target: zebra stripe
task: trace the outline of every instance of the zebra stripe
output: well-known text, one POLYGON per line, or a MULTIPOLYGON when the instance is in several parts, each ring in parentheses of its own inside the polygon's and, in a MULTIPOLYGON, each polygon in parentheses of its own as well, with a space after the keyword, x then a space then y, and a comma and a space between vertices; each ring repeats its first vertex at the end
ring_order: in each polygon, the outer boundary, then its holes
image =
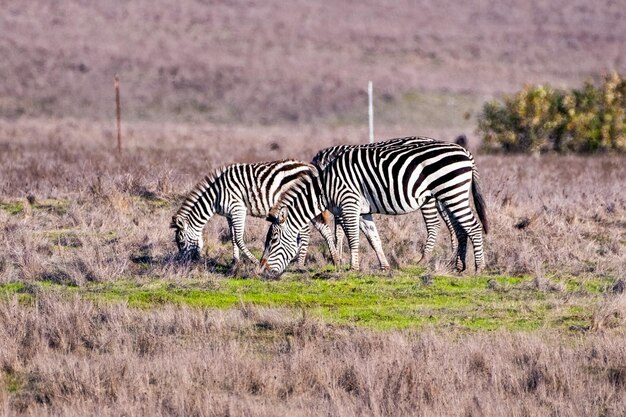
MULTIPOLYGON (((434 248, 439 231, 441 227, 438 214, 441 216, 446 224, 450 234, 452 252, 456 253, 457 247, 453 225, 443 208, 439 206, 436 199, 432 198, 427 200, 421 208, 422 214, 427 231, 427 238, 420 257, 418 264, 428 259, 434 248)), ((398 138, 376 143, 360 145, 340 145, 324 149, 318 152, 313 158, 312 163, 322 170, 331 163, 337 156, 346 151, 359 148, 382 148, 392 146, 421 146, 427 144, 431 144, 438 141, 432 138, 420 136, 413 136, 409 137, 398 138)), ((340 261, 343 256, 343 242, 345 234, 337 221, 335 230, 336 240, 337 255, 340 261)), ((381 251, 382 260, 380 264, 388 264, 383 252, 381 251)), ((361 224, 361 227, 366 227, 366 224, 361 224)))
MULTIPOLYGON (((195 186, 172 219, 171 227, 175 229, 175 237, 180 255, 198 257, 203 247, 202 231, 205 225, 214 214, 225 216, 228 222, 233 246, 233 258, 235 263, 239 262, 240 251, 253 263, 259 262, 244 244, 244 235, 245 219, 247 214, 256 217, 266 217, 283 192, 288 189, 302 177, 311 176, 315 169, 312 165, 294 160, 277 161, 249 164, 235 164, 216 169, 195 186)), ((327 224, 327 217, 319 216, 312 222, 328 243, 333 260, 336 261, 336 252, 331 231, 327 224)), ((304 265, 310 232, 310 225, 306 224, 299 230, 300 250, 298 261, 300 265, 304 265)))
POLYGON ((484 202, 479 189, 477 173, 472 156, 467 150, 455 144, 434 141, 426 144, 351 149, 340 154, 317 176, 304 178, 283 194, 279 202, 270 212, 271 226, 267 236, 261 269, 275 275, 283 272, 287 262, 295 256, 297 232, 307 220, 314 217, 327 208, 337 216, 347 236, 351 254, 351 270, 359 270, 359 226, 376 252, 383 268, 389 266, 382 263, 380 239, 371 217, 372 212, 391 215, 409 213, 422 207, 427 200, 434 198, 439 202, 451 221, 459 244, 456 263, 459 270, 464 270, 468 236, 472 241, 476 267, 479 271, 484 265, 482 226, 487 230, 484 202), (473 196, 477 211, 482 224, 477 220, 470 206, 470 190, 473 196))

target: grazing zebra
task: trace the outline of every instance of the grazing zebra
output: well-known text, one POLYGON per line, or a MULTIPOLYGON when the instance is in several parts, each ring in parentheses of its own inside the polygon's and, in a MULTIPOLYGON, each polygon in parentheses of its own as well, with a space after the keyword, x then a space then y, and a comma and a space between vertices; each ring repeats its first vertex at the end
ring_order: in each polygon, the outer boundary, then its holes
MULTIPOLYGON (((317 172, 315 166, 294 160, 283 160, 263 163, 229 165, 216 170, 210 174, 193 189, 172 219, 171 227, 175 229, 175 238, 180 254, 193 257, 198 256, 203 246, 202 230, 213 214, 218 214, 226 217, 230 228, 234 262, 238 264, 240 251, 253 263, 259 262, 244 244, 244 227, 247 214, 257 217, 266 217, 272 207, 279 199, 280 195, 300 178, 309 176, 317 172)), ((323 213, 312 221, 328 243, 331 255, 336 264, 336 252, 331 231, 327 224, 327 217, 323 213)), ((304 264, 310 233, 310 228, 307 221, 298 232, 300 253, 298 259, 300 265, 304 264)))
POLYGON ((383 146, 371 148, 355 148, 342 153, 316 176, 303 177, 284 193, 279 202, 271 210, 268 218, 272 223, 267 235, 260 270, 273 275, 281 274, 289 261, 295 257, 297 246, 297 234, 307 222, 327 208, 337 216, 347 236, 351 254, 351 270, 359 270, 359 217, 362 230, 376 253, 383 269, 389 268, 383 261, 381 241, 372 218, 372 213, 396 215, 412 212, 420 208, 429 199, 434 197, 438 200, 451 220, 459 243, 456 266, 459 271, 464 270, 468 236, 472 241, 477 272, 484 266, 482 228, 486 233, 488 228, 484 202, 479 188, 477 172, 471 154, 463 148, 455 144, 434 141, 420 146, 383 146), (475 217, 470 205, 470 189, 482 225, 475 217))
MULTIPOLYGON (((450 233, 451 240, 452 252, 456 254, 457 248, 453 225, 443 208, 437 204, 437 200, 433 198, 426 200, 420 209, 426 226, 427 232, 426 244, 424 245, 419 263, 427 259, 434 247, 438 233, 441 227, 438 215, 438 212, 444 220, 450 233)), ((434 139, 426 137, 413 136, 393 139, 386 141, 369 144, 359 145, 340 145, 324 149, 318 152, 313 158, 312 163, 322 170, 327 166, 335 159, 337 155, 349 150, 359 148, 379 148, 393 146, 420 146, 438 141, 434 139)), ((336 245, 338 258, 341 262, 343 251, 343 244, 344 232, 337 221, 335 230, 336 238, 336 245)), ((366 227, 362 223, 360 227, 366 227)), ((383 263, 387 263, 386 258, 383 263)))

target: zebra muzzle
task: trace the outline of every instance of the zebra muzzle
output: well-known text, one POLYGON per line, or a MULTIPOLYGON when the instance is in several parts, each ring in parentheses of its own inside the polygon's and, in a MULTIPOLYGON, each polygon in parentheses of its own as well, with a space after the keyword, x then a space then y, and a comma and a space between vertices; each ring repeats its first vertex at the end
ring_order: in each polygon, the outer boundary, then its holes
POLYGON ((257 273, 260 274, 265 273, 268 269, 268 264, 266 259, 264 258, 262 258, 259 263, 259 265, 257 269, 257 273))

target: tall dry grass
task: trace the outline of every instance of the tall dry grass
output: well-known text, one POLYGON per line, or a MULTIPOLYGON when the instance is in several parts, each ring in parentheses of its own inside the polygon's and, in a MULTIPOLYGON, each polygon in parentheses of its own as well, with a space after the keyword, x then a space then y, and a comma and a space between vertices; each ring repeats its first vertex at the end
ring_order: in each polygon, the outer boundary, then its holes
POLYGON ((418 333, 376 332, 331 326, 284 311, 242 306, 239 310, 219 311, 168 307, 151 311, 134 310, 121 305, 98 305, 79 299, 68 300, 41 294, 32 307, 19 304, 16 300, 0 303, 0 368, 6 377, 0 379, 0 409, 6 415, 64 415, 239 416, 249 415, 338 416, 505 416, 620 416, 626 413, 626 350, 623 333, 597 333, 580 340, 552 334, 512 334, 508 333, 449 335, 427 331, 418 333))

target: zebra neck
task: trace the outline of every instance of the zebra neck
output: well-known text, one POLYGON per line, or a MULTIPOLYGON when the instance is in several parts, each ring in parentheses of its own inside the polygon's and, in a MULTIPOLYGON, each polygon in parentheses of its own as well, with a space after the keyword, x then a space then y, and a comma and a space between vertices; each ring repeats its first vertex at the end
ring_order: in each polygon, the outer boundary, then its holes
POLYGON ((185 202, 183 207, 186 208, 184 215, 183 215, 190 229, 199 234, 201 233, 204 226, 215 212, 215 207, 216 199, 214 193, 209 190, 196 197, 195 201, 191 200, 191 199, 185 202))
POLYGON ((200 224, 196 224, 194 225, 190 223, 188 223, 187 232, 188 238, 193 241, 197 242, 201 237, 204 224, 206 224, 206 220, 204 223, 200 224))
POLYGON ((321 210, 316 215, 324 211, 329 203, 329 199, 324 187, 326 174, 326 170, 319 170, 319 176, 313 179, 311 186, 314 192, 319 210, 321 210))
POLYGON ((289 208, 289 223, 293 226, 294 230, 301 230, 317 216, 325 210, 326 205, 326 195, 323 191, 322 180, 321 176, 312 177, 312 178, 298 188, 292 196, 289 208))

